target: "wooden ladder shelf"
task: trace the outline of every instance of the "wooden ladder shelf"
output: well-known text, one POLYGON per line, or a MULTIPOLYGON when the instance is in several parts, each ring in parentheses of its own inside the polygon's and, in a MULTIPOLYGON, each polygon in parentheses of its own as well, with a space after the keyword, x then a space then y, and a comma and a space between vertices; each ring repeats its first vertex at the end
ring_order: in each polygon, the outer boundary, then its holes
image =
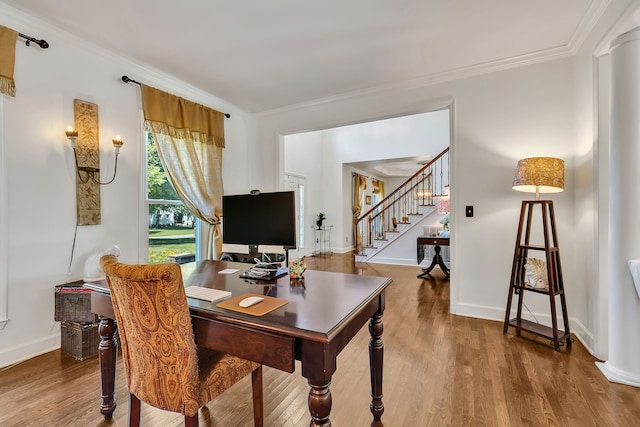
POLYGON ((556 231, 553 201, 549 200, 538 200, 534 201, 523 201, 522 204, 514 254, 503 332, 507 333, 510 326, 515 328, 517 336, 521 336, 522 330, 550 340, 556 351, 559 351, 562 341, 566 341, 567 348, 571 347, 572 340, 570 336, 570 332, 558 242, 556 231), (552 328, 522 318, 523 299, 526 292, 532 292, 547 295, 549 299, 552 328), (542 252, 545 256, 547 279, 548 286, 543 288, 533 287, 527 282, 525 275, 525 266, 529 258, 529 251, 535 251, 542 252), (531 231, 535 207, 541 212, 544 244, 540 245, 531 244, 531 231), (564 326, 564 331, 558 329, 556 302, 556 296, 559 296, 564 326), (510 319, 513 294, 518 294, 517 311, 516 317, 510 319))

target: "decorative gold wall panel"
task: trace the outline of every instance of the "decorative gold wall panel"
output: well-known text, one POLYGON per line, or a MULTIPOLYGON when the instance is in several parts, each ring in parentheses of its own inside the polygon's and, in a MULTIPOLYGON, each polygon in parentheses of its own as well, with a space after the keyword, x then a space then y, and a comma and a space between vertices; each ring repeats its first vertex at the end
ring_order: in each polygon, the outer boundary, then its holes
MULTIPOLYGON (((78 132, 77 145, 76 152, 79 166, 87 167, 100 168, 99 134, 98 105, 77 99, 74 99, 74 112, 75 128, 78 132)), ((83 184, 76 176, 77 214, 77 225, 92 225, 101 224, 100 185, 92 179, 83 184)), ((85 172, 80 172, 84 179, 85 172)), ((96 179, 99 180, 99 174, 96 174, 96 179)))

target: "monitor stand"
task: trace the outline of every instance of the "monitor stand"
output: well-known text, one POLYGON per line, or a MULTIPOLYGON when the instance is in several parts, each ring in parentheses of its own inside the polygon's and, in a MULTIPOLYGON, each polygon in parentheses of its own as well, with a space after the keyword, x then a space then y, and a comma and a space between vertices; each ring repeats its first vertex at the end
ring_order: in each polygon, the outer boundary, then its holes
POLYGON ((278 253, 262 253, 258 252, 258 245, 249 245, 249 254, 239 253, 225 252, 221 255, 220 260, 225 261, 230 261, 255 264, 255 259, 258 259, 264 262, 285 262, 284 266, 288 267, 288 251, 286 248, 284 254, 278 253))

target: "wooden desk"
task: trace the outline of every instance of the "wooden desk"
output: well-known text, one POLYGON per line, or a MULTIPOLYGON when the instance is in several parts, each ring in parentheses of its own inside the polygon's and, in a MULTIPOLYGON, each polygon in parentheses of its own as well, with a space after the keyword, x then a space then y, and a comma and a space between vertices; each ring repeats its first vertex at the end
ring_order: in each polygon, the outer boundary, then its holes
MULTIPOLYGON (((296 359, 301 361, 302 373, 310 385, 308 400, 312 426, 331 426, 329 418, 332 402, 329 386, 336 367, 336 356, 368 321, 371 337, 369 346, 372 400, 370 406, 374 421, 379 421, 384 410, 382 401, 383 347, 381 336, 383 331, 382 316, 385 306, 385 289, 391 282, 390 278, 315 271, 305 271, 304 286, 291 286, 288 275, 266 284, 239 278, 239 274, 251 267, 246 264, 215 261, 203 261, 199 263, 183 264, 182 269, 186 286, 195 285, 231 291, 235 295, 251 292, 287 299, 288 304, 261 317, 257 317, 217 308, 214 303, 189 298, 196 343, 200 345, 248 359, 288 372, 294 372, 296 359), (224 268, 236 268, 238 272, 228 275, 217 273, 224 268)), ((99 332, 101 339, 99 348, 102 388, 101 414, 110 419, 116 407, 114 394, 116 350, 114 313, 106 281, 88 285, 94 290, 91 296, 92 312, 100 316, 99 332)))
POLYGON ((449 246, 449 238, 439 237, 419 236, 417 239, 417 263, 420 264, 424 258, 424 245, 433 245, 435 252, 431 265, 428 268, 424 269, 422 273, 417 276, 419 278, 423 278, 431 272, 436 265, 439 265, 443 272, 448 276, 450 272, 446 266, 440 254, 441 246, 449 246))

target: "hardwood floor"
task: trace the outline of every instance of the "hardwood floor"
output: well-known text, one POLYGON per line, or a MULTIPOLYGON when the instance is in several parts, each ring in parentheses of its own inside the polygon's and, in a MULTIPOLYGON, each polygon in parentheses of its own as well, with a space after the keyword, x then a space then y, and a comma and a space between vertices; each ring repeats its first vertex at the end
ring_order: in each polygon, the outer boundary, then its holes
MULTIPOLYGON (((384 367, 383 389, 385 410, 382 420, 385 427, 448 426, 636 426, 640 423, 640 389, 609 383, 594 365, 595 360, 577 340, 568 354, 564 348, 558 353, 544 340, 530 340, 502 334, 502 323, 449 315, 449 284, 437 267, 431 280, 416 279, 419 268, 372 264, 354 265, 352 255, 334 255, 307 259, 308 268, 392 277, 393 281, 387 292, 387 307, 383 317, 384 367)), ((117 408, 112 421, 105 421, 99 413, 99 379, 97 358, 81 362, 55 351, 0 371, 0 426, 126 426, 127 400, 121 359, 117 365, 117 408)), ((334 426, 349 427, 371 425, 368 349, 369 333, 366 326, 341 353, 331 387, 333 402, 331 418, 334 426)), ((309 424, 307 404, 308 387, 297 364, 294 375, 264 367, 265 426, 305 426, 309 424)), ((200 425, 211 427, 252 426, 251 389, 249 377, 219 397, 200 413, 200 425)), ((143 426, 181 426, 181 416, 152 408, 143 404, 143 426)), ((508 286, 505 282, 505 303, 508 286)))

